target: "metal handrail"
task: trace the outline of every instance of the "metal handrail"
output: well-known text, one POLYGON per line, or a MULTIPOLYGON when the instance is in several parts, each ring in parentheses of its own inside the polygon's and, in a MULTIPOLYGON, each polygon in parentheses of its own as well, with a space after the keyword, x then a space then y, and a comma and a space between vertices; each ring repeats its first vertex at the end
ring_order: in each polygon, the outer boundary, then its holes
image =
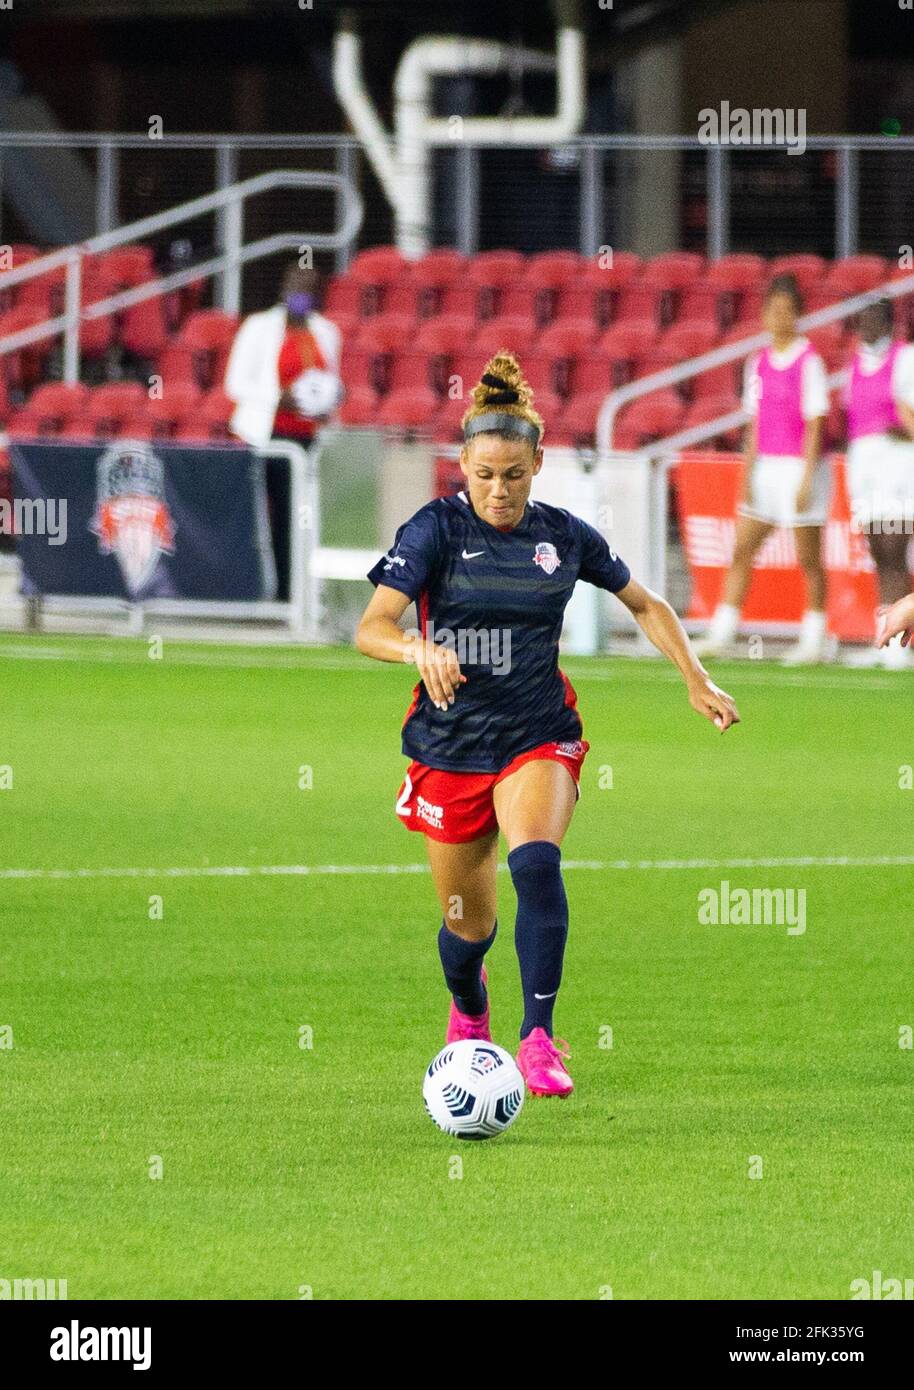
POLYGON ((275 170, 231 185, 107 232, 49 253, 12 270, 0 273, 0 290, 24 282, 62 266, 66 268, 64 313, 0 338, 0 356, 61 332, 65 335, 64 380, 71 384, 79 380, 79 323, 98 318, 242 263, 304 244, 319 250, 335 250, 352 242, 363 220, 363 203, 353 184, 341 175, 327 171, 275 170), (238 208, 239 216, 229 219, 224 252, 195 266, 143 284, 84 306, 79 305, 82 259, 138 239, 203 214, 230 206, 238 208), (243 245, 240 213, 246 198, 280 187, 329 188, 342 199, 342 225, 332 233, 283 233, 243 245))
MULTIPOLYGON (((633 400, 699 375, 706 370, 740 360, 769 343, 770 334, 762 332, 712 350, 677 365, 630 382, 607 395, 598 414, 596 433, 597 450, 602 453, 611 450, 614 426, 620 409, 633 400)), ((914 292, 914 274, 902 279, 889 282, 874 290, 854 296, 803 316, 797 321, 800 330, 811 329, 847 318, 880 298, 897 298, 914 292)), ((710 438, 737 423, 732 413, 717 420, 695 428, 706 431, 697 438, 710 438)), ((657 441, 657 445, 668 446, 668 441, 657 441)), ((657 453, 657 446, 651 446, 650 452, 657 453)))
MULTIPOLYGON (((360 141, 350 133, 301 134, 243 134, 231 132, 164 133, 153 142, 158 146, 177 148, 211 148, 221 146, 244 148, 332 148, 343 143, 360 149, 360 141)), ((784 147, 774 143, 742 143, 706 139, 698 135, 668 134, 608 134, 588 132, 548 142, 552 145, 568 145, 581 148, 592 147, 606 150, 657 149, 720 149, 737 152, 770 152, 784 147)), ((0 147, 96 147, 149 148, 151 141, 147 132, 0 131, 0 147)), ((808 149, 827 150, 839 147, 862 151, 873 150, 914 149, 914 135, 852 135, 835 133, 830 135, 806 134, 803 142, 808 149)), ((460 142, 473 145, 473 139, 460 142)))

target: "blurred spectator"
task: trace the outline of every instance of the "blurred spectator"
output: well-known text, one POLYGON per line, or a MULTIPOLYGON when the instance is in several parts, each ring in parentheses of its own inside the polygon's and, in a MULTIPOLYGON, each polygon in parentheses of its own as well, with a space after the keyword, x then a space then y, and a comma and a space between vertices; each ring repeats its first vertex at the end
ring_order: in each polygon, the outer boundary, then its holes
MULTIPOLYGON (((341 401, 342 389, 339 373, 342 336, 335 324, 315 311, 322 282, 317 271, 290 264, 284 272, 278 305, 249 316, 241 325, 233 343, 226 371, 225 393, 237 404, 230 423, 233 433, 253 447, 263 448, 272 440, 285 439, 307 446, 341 401)), ((267 483, 278 584, 277 597, 284 602, 289 596, 290 477, 285 460, 267 460, 267 483)))

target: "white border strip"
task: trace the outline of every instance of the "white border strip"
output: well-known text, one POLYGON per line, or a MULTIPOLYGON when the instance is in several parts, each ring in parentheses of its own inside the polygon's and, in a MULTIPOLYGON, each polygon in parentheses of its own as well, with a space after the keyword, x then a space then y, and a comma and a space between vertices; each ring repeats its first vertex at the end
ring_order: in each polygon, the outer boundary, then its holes
MULTIPOLYGON (((143 867, 110 867, 63 869, 29 868, 0 868, 0 880, 57 881, 103 879, 245 877, 349 876, 423 874, 431 872, 428 863, 405 864, 213 866, 143 867)), ((565 860, 562 869, 605 872, 628 871, 672 871, 777 868, 862 868, 907 867, 914 865, 914 855, 833 856, 810 856, 634 860, 565 860)), ((498 866, 501 871, 507 870, 507 863, 498 866)))

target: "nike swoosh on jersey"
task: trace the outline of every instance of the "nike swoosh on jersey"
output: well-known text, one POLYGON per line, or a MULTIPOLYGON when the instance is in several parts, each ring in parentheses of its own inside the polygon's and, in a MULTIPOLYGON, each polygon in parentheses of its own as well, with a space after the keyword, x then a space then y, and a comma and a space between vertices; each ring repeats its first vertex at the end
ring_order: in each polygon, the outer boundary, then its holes
POLYGON ((462 558, 466 559, 473 558, 483 554, 483 551, 469 553, 463 548, 462 554, 462 558))

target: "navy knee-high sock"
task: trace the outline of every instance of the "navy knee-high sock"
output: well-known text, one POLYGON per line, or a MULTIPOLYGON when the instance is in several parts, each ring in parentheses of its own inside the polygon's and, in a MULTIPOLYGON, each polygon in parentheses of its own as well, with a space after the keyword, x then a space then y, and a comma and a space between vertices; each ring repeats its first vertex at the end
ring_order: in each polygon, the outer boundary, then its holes
POLYGON ((515 940, 520 966, 525 1012, 520 1034, 523 1040, 535 1027, 542 1027, 551 1036, 554 1003, 561 982, 563 958, 568 929, 568 904, 561 873, 561 852, 559 846, 547 841, 530 841, 512 850, 507 860, 518 899, 515 940))
POLYGON ((458 1010, 463 1013, 477 1017, 486 1012, 487 992, 481 978, 483 957, 494 941, 497 930, 497 919, 490 936, 482 940, 474 941, 463 938, 452 932, 443 920, 438 939, 439 951, 446 982, 458 1010))

